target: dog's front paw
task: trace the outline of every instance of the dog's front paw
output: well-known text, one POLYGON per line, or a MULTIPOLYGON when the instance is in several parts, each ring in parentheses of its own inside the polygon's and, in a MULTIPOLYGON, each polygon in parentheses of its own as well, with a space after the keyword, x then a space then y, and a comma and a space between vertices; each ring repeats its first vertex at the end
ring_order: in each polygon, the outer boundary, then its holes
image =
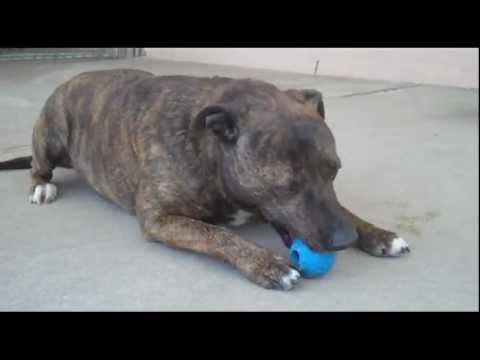
POLYGON ((261 286, 268 289, 287 290, 292 289, 297 284, 301 277, 299 272, 290 266, 288 261, 282 257, 267 250, 257 253, 248 260, 243 269, 248 279, 261 286))
POLYGON ((404 255, 410 252, 410 248, 407 242, 396 234, 385 230, 381 230, 366 234, 361 234, 358 242, 361 249, 372 255, 382 257, 396 257, 404 255))

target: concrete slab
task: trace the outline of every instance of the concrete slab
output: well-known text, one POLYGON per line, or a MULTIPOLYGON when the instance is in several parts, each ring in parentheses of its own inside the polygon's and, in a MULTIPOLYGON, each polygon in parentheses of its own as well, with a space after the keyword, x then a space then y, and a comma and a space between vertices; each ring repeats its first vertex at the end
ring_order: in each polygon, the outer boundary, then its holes
MULTIPOLYGON (((95 69, 127 67, 144 69, 159 74, 188 74, 202 76, 254 77, 270 81, 283 88, 316 88, 324 92, 328 117, 344 166, 336 182, 337 195, 345 205, 372 222, 396 231, 410 242, 413 253, 402 259, 377 259, 352 248, 342 252, 332 273, 323 279, 305 280, 292 292, 267 291, 253 285, 228 266, 200 255, 170 249, 160 244, 143 241, 135 218, 97 195, 82 182, 73 171, 58 169, 53 179, 60 184, 61 196, 55 204, 34 206, 27 204, 28 171, 0 172, 0 310, 248 310, 397 311, 478 310, 478 91, 438 87, 320 77, 224 66, 169 62, 146 58, 129 60, 70 63, 1 63, 0 72, 0 159, 28 154, 32 126, 45 100, 61 82, 80 72, 95 69), (397 91, 382 91, 396 88, 405 88, 397 91)), ((285 253, 286 249, 269 226, 248 225, 236 230, 244 237, 285 253)))

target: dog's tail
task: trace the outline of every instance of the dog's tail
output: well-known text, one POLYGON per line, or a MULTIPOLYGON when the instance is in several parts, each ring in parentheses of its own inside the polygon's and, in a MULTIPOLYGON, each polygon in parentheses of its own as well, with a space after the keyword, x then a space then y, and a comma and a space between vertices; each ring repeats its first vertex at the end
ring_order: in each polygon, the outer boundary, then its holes
POLYGON ((0 163, 0 170, 15 170, 26 169, 30 169, 31 167, 32 156, 26 156, 24 157, 20 157, 5 161, 1 162, 0 163))

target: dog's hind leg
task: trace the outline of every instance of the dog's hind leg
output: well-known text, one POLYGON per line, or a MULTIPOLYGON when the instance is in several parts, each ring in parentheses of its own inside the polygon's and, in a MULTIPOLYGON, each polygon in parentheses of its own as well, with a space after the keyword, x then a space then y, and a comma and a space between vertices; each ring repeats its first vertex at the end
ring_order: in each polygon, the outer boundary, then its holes
POLYGON ((32 153, 31 173, 32 185, 30 190, 29 199, 30 203, 35 204, 51 203, 57 196, 57 189, 56 185, 50 182, 52 178, 54 168, 58 165, 65 161, 63 155, 64 151, 63 143, 59 138, 56 130, 53 128, 54 122, 47 118, 45 110, 44 110, 34 128, 32 139, 32 145, 33 155, 32 153))

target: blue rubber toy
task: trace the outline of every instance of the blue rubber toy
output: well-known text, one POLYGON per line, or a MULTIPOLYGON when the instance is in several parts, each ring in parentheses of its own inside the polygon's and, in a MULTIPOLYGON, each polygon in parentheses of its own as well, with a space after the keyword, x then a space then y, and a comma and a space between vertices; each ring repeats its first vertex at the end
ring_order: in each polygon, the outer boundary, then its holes
POLYGON ((290 260, 295 267, 300 270, 303 277, 311 278, 325 275, 331 270, 335 263, 336 259, 336 253, 332 252, 326 253, 319 253, 314 251, 300 239, 295 239, 290 248, 290 260))

